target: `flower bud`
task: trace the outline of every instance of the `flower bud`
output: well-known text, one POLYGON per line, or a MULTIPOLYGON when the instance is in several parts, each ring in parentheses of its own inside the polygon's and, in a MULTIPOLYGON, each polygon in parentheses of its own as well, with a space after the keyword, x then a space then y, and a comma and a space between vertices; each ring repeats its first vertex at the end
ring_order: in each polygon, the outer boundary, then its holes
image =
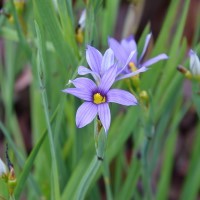
POLYGON ((192 79, 193 77, 192 73, 191 72, 191 71, 184 67, 180 65, 177 67, 177 69, 180 73, 184 74, 187 79, 192 79))
POLYGON ((10 167, 10 168, 8 180, 8 184, 9 194, 12 195, 13 195, 13 193, 17 183, 17 178, 16 180, 15 172, 13 166, 10 167))
POLYGON ((189 53, 190 57, 190 67, 191 73, 195 76, 200 76, 200 62, 198 57, 196 53, 192 50, 191 49, 189 53))
POLYGON ((150 102, 149 101, 149 97, 148 93, 144 90, 142 90, 139 94, 140 99, 146 103, 150 102))
POLYGON ((79 20, 78 25, 76 28, 76 36, 75 34, 76 38, 76 41, 80 44, 82 44, 84 39, 84 33, 83 31, 85 27, 86 17, 86 12, 85 8, 82 12, 82 13, 79 20))
POLYGON ((85 28, 86 16, 86 10, 85 8, 82 12, 78 23, 81 29, 84 29, 85 28))
POLYGON ((75 32, 76 32, 76 33, 75 37, 77 42, 80 44, 82 44, 84 39, 84 34, 82 29, 78 26, 75 32))
POLYGON ((0 158, 0 177, 2 177, 7 173, 6 166, 2 160, 0 158))
POLYGON ((21 15, 23 12, 25 5, 25 0, 15 0, 14 3, 17 13, 21 15))

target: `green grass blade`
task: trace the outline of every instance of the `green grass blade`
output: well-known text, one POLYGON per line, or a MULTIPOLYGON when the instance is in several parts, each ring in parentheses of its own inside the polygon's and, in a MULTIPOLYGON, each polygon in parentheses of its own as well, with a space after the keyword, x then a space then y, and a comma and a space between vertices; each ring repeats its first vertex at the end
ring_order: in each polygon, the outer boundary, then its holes
MULTIPOLYGON (((40 149, 40 148, 44 141, 46 137, 47 133, 47 128, 43 133, 39 140, 32 151, 25 163, 24 168, 23 166, 23 171, 19 179, 18 180, 17 185, 15 189, 14 194, 17 199, 19 198, 22 191, 25 185, 26 179, 27 179, 33 165, 36 157, 40 149)), ((52 116, 50 121, 51 121, 52 124, 55 119, 58 109, 56 109, 56 110, 52 116)))
MULTIPOLYGON (((67 42, 65 42, 65 41, 62 30, 57 18, 56 13, 54 7, 53 9, 52 1, 46 0, 42 0, 44 1, 33 1, 34 8, 36 19, 38 25, 43 26, 48 34, 53 44, 61 63, 62 63, 62 67, 66 67, 68 68, 77 66, 77 58, 72 54, 74 53, 67 42)), ((45 37, 44 40, 45 42, 45 37)))
POLYGON ((48 103, 45 87, 44 82, 44 63, 45 53, 45 46, 43 37, 41 34, 39 27, 35 21, 35 26, 37 34, 38 42, 38 57, 37 69, 40 87, 43 89, 42 92, 42 100, 44 108, 45 117, 47 126, 49 141, 50 149, 51 153, 52 171, 52 183, 53 187, 52 190, 53 196, 50 198, 58 200, 60 199, 60 191, 59 180, 57 162, 55 148, 53 137, 53 134, 49 118, 48 103))
POLYGON ((89 164, 85 173, 84 174, 84 175, 80 181, 80 183, 77 188, 77 192, 76 192, 74 200, 75 199, 80 199, 78 200, 84 199, 85 196, 88 189, 96 174, 99 169, 100 165, 102 164, 101 161, 98 160, 96 156, 92 159, 92 160, 90 164, 89 164))

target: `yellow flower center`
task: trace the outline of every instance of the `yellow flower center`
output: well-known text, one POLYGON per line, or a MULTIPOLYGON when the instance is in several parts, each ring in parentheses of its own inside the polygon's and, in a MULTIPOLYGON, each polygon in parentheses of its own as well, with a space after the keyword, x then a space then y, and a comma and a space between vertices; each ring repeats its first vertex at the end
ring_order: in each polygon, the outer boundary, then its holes
POLYGON ((100 104, 105 102, 106 100, 105 96, 103 96, 99 93, 95 93, 93 96, 93 102, 96 104, 100 104))
POLYGON ((130 62, 128 66, 129 66, 130 70, 133 72, 137 70, 137 68, 133 62, 130 62))
MULTIPOLYGON (((131 61, 128 65, 130 70, 132 71, 130 72, 135 72, 137 69, 136 65, 132 62, 131 61)), ((139 78, 139 74, 137 75, 135 75, 134 78, 139 78)))

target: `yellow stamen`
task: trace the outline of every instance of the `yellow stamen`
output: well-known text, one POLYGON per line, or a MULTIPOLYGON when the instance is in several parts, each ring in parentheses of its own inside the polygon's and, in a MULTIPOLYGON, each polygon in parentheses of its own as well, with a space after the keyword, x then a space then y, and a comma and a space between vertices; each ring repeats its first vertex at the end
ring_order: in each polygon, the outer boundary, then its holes
POLYGON ((137 68, 133 62, 130 62, 128 66, 129 66, 130 70, 133 72, 137 70, 137 68))
MULTIPOLYGON (((135 87, 137 88, 139 85, 140 77, 139 79, 139 74, 136 75, 131 78, 135 87)), ((130 72, 133 72, 137 71, 137 69, 136 65, 132 62, 130 62, 128 66, 130 67, 128 68, 132 71, 130 72)))
POLYGON ((96 104, 100 104, 105 102, 106 100, 105 96, 103 96, 99 93, 95 93, 93 97, 93 102, 96 104))

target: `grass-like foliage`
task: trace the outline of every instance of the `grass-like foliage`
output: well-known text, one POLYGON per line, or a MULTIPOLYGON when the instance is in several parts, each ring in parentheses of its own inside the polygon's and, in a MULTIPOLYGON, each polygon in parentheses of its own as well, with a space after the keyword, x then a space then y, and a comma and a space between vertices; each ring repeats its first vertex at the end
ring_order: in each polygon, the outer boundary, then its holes
MULTIPOLYGON (((93 46, 103 54, 109 47, 108 39, 116 37, 116 27, 120 27, 117 33, 126 33, 131 30, 135 30, 134 26, 126 30, 127 26, 119 16, 121 9, 119 0, 91 0, 81 1, 59 0, 30 0, 24 1, 7 0, 1 10, 0 21, 0 105, 2 109, 0 116, 0 129, 4 137, 3 144, 5 150, 8 143, 8 152, 0 154, 2 160, 6 163, 8 159, 14 166, 8 164, 5 174, 0 170, 0 199, 50 199, 55 200, 78 199, 132 199, 161 200, 168 199, 172 188, 174 166, 178 159, 176 150, 179 143, 180 124, 187 112, 192 109, 200 117, 200 92, 198 79, 187 76, 189 66, 188 45, 183 33, 190 4, 190 0, 185 0, 183 5, 181 0, 172 1, 166 10, 166 14, 157 38, 152 38, 143 59, 139 60, 147 36, 151 31, 150 24, 146 26, 137 43, 138 66, 130 65, 143 72, 132 77, 124 79, 116 75, 116 83, 113 79, 114 87, 131 93, 130 98, 136 97, 138 103, 126 104, 131 106, 122 106, 118 104, 109 104, 111 113, 111 123, 107 124, 108 117, 98 110, 97 116, 92 123, 80 128, 76 126, 76 115, 77 110, 83 101, 71 95, 69 88, 74 88, 73 80, 80 77, 86 77, 98 82, 104 76, 100 74, 96 80, 89 74, 82 76, 78 74, 79 66, 89 67, 86 57, 86 51, 93 46), (162 59, 150 66, 142 68, 143 64, 150 59, 163 53, 162 59), (190 96, 185 100, 183 84, 187 81, 191 86, 190 96), (176 70, 179 65, 185 66, 186 70, 185 76, 176 70), (18 110, 16 104, 28 105, 25 111, 18 110), (86 8, 86 17, 78 22, 81 12, 86 8), (26 148, 31 142, 31 148, 26 148)), ((193 138, 184 178, 180 182, 180 188, 177 192, 180 199, 185 200, 197 199, 200 186, 200 161, 199 156, 200 144, 199 125, 194 128, 193 138)), ((110 103, 106 96, 101 93, 96 92, 91 106, 98 104, 98 109, 104 104, 110 103)), ((195 32, 192 48, 199 54, 199 45, 196 41, 199 37, 199 30, 195 32)), ((183 165, 180 160, 180 170, 183 165)), ((120 104, 125 105, 122 99, 120 104)))

